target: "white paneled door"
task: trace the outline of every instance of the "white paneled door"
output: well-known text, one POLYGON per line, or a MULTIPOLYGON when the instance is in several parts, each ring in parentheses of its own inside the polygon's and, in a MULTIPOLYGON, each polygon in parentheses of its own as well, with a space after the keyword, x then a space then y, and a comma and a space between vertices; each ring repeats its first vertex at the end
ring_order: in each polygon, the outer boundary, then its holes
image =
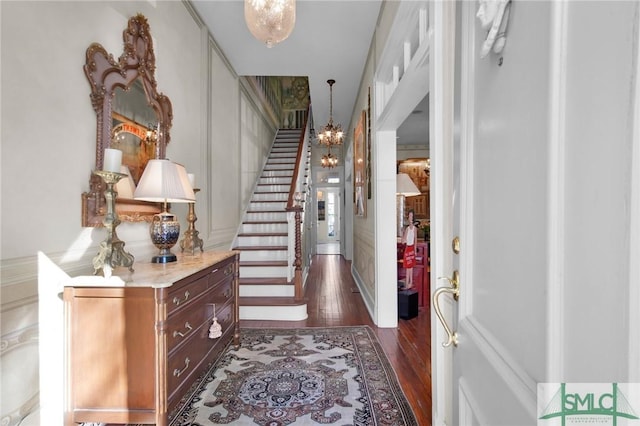
POLYGON ((318 243, 334 243, 340 241, 340 213, 341 199, 340 195, 341 191, 338 187, 324 187, 318 188, 317 195, 317 240, 318 243))
POLYGON ((430 123, 432 196, 432 297, 432 346, 434 425, 532 425, 587 424, 579 416, 589 412, 591 421, 610 424, 614 414, 638 421, 640 402, 628 389, 637 389, 640 379, 638 315, 640 310, 639 235, 640 115, 639 62, 640 52, 640 2, 558 1, 438 1, 430 3, 431 40, 430 89, 430 123), (504 49, 485 49, 492 36, 491 26, 483 27, 481 8, 491 4, 499 7, 510 4, 509 25, 505 29, 504 49), (605 398, 618 400, 617 412, 602 405, 605 398), (563 393, 561 398, 537 392, 541 388, 563 393), (613 393, 599 394, 601 383, 613 393), (459 250, 452 242, 459 237, 459 250))
MULTIPOLYGON (((545 155, 545 144, 534 145, 535 132, 521 139, 522 144, 515 148, 508 143, 514 139, 515 123, 505 123, 504 118, 515 93, 523 90, 519 81, 511 79, 511 73, 521 72, 524 65, 510 64, 512 69, 500 68, 495 53, 483 60, 479 50, 486 32, 476 21, 477 2, 433 2, 430 15, 435 26, 432 41, 431 103, 432 179, 436 196, 431 207, 434 214, 432 262, 432 336, 434 425, 535 425, 536 383, 531 374, 544 367, 545 359, 544 326, 532 326, 534 321, 544 325, 545 297, 541 284, 545 272, 529 271, 526 277, 508 270, 518 264, 524 268, 530 260, 544 268, 544 252, 533 253, 533 246, 511 245, 523 226, 529 229, 540 221, 534 217, 544 205, 543 197, 545 185, 540 172, 532 172, 527 165, 510 166, 521 157, 545 155), (518 204, 531 203, 532 199, 540 202, 534 211, 520 211, 518 204), (516 183, 530 191, 526 196, 510 185, 516 183)), ((521 110, 542 129, 546 120, 536 115, 539 99, 533 99, 533 105, 523 105, 521 110)), ((531 54, 541 53, 534 47, 531 54)))

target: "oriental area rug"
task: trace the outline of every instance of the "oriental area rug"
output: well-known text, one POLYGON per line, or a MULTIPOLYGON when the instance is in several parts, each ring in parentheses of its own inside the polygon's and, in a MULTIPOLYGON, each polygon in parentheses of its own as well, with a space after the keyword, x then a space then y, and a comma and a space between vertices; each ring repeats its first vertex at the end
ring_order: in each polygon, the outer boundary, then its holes
POLYGON ((170 426, 207 426, 223 424, 275 426, 294 425, 417 425, 414 415, 398 383, 397 378, 373 331, 367 326, 352 327, 281 329, 241 329, 241 344, 238 350, 230 345, 197 384, 176 413, 171 415, 170 426))

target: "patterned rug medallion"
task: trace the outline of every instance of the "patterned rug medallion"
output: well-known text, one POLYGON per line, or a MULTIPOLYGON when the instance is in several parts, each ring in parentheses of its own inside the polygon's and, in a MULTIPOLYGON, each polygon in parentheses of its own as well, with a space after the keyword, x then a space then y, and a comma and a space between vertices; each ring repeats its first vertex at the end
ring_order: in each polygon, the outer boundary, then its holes
POLYGON ((283 329, 241 329, 241 348, 228 347, 181 405, 181 410, 171 415, 170 426, 205 426, 222 424, 271 426, 332 424, 337 425, 417 425, 414 415, 398 384, 396 376, 372 330, 366 326, 354 327, 283 329))

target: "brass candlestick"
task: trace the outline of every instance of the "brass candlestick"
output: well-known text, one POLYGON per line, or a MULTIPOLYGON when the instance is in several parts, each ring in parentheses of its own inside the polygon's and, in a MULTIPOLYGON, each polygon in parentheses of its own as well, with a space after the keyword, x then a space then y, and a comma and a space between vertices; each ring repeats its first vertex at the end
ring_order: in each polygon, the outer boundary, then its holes
POLYGON ((95 171, 94 173, 103 179, 106 185, 104 193, 106 201, 107 212, 103 221, 104 226, 107 230, 107 237, 100 245, 99 253, 93 259, 94 274, 96 274, 102 269, 105 277, 110 277, 112 269, 118 266, 128 267, 131 272, 133 272, 132 265, 135 257, 124 250, 125 243, 118 238, 116 231, 116 227, 121 223, 117 214, 115 207, 115 201, 117 196, 117 192, 114 187, 121 179, 128 176, 125 174, 107 171, 95 171))
MULTIPOLYGON (((201 252, 203 252, 203 240, 198 237, 199 232, 195 228, 195 222, 197 221, 197 217, 195 213, 195 201, 190 203, 189 202, 187 222, 188 220, 188 228, 184 234, 184 238, 180 242, 181 251, 183 252, 187 251, 187 253, 192 255, 195 254, 196 247, 200 248, 201 252)), ((200 191, 198 188, 193 188, 194 195, 195 194, 200 191)))

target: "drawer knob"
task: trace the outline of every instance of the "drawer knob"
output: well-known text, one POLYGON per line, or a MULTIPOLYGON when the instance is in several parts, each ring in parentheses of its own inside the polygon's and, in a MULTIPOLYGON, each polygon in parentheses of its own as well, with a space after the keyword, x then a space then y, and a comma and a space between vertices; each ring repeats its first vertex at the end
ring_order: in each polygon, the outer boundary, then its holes
POLYGON ((188 290, 184 292, 184 299, 181 299, 176 296, 173 300, 173 303, 177 306, 184 302, 186 302, 188 299, 190 294, 188 290))
POLYGON ((189 365, 190 361, 191 360, 187 357, 185 360, 185 365, 183 369, 174 369, 173 375, 176 377, 179 377, 182 373, 186 371, 189 365))
POLYGON ((185 323, 185 327, 186 331, 184 333, 179 331, 174 331, 173 333, 173 337, 176 338, 177 336, 184 337, 189 334, 189 332, 193 329, 189 322, 187 322, 185 323))

